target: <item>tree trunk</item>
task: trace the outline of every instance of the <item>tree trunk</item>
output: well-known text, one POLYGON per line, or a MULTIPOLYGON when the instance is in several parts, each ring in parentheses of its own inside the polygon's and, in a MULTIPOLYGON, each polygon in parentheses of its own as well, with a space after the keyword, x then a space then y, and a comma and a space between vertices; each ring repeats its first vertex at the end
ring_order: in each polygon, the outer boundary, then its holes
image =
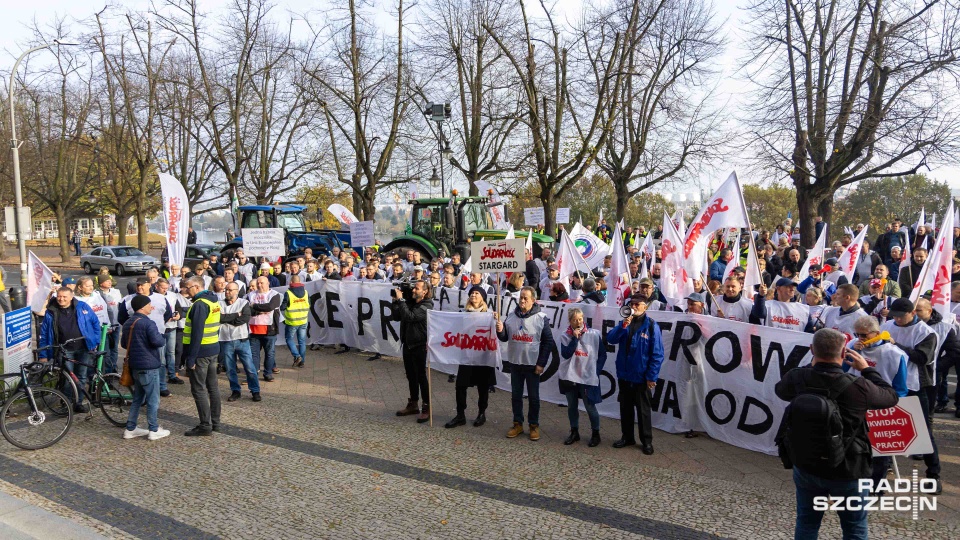
POLYGON ((612 182, 615 188, 616 198, 616 221, 618 222, 624 218, 629 201, 629 190, 627 186, 627 182, 618 178, 613 178, 612 182))
POLYGON ((142 206, 138 204, 135 212, 137 224, 137 230, 138 248, 142 251, 146 252, 148 247, 148 242, 146 220, 145 212, 142 206))
POLYGON ((541 200, 543 204, 545 224, 544 222, 544 234, 552 236, 556 233, 556 229, 554 208, 554 194, 551 188, 541 188, 541 200))
POLYGON ((127 243, 126 237, 127 235, 129 215, 117 213, 115 216, 117 227, 117 245, 123 245, 127 243))
MULTIPOLYGON (((833 234, 832 223, 833 198, 833 192, 828 196, 823 198, 819 203, 817 209, 818 215, 822 217, 822 221, 826 224, 827 229, 827 234, 835 238, 838 236, 833 234)), ((840 230, 843 230, 841 226, 840 230)))
POLYGON ((366 221, 370 221, 374 220, 375 212, 375 202, 376 190, 368 188, 362 192, 362 211, 360 219, 366 221))
POLYGON ((68 226, 69 221, 63 212, 61 208, 57 208, 55 214, 59 232, 60 255, 62 263, 72 262, 72 251, 69 244, 71 239, 72 231, 68 226))

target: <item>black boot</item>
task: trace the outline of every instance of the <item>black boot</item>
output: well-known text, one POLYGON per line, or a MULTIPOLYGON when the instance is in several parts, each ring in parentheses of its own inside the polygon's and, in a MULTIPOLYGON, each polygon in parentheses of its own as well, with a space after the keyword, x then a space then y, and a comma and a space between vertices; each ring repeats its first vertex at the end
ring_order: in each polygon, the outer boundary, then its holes
POLYGON ((484 412, 480 412, 477 417, 473 423, 474 427, 479 427, 485 424, 486 420, 485 414, 484 412))
POLYGON ((566 445, 571 445, 576 442, 580 440, 578 429, 572 428, 569 435, 565 440, 563 444, 566 445))
POLYGON ((601 441, 600 434, 599 430, 593 430, 591 437, 588 443, 588 447, 595 447, 599 445, 601 441))
POLYGON ((445 424, 444 428, 453 428, 465 425, 466 423, 465 417, 462 413, 458 413, 455 417, 445 424))

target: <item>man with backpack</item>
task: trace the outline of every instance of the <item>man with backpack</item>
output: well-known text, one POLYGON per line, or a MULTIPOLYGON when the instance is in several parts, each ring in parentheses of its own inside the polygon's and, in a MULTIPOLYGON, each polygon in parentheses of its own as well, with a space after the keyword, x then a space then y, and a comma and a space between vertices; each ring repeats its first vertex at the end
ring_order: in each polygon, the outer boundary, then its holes
MULTIPOLYGON (((822 496, 863 497, 869 494, 859 490, 858 479, 871 477, 872 470, 871 449, 865 417, 867 410, 884 409, 894 406, 898 400, 897 393, 860 353, 845 347, 846 337, 837 330, 826 328, 815 332, 811 343, 812 365, 790 370, 775 386, 777 396, 790 403, 785 412, 777 438, 782 460, 787 468, 792 467, 797 499, 796 539, 817 538, 824 511, 814 509, 814 498, 822 496), (843 363, 860 372, 860 378, 843 372, 843 363)), ((867 513, 863 509, 838 511, 844 538, 867 539, 867 513)))

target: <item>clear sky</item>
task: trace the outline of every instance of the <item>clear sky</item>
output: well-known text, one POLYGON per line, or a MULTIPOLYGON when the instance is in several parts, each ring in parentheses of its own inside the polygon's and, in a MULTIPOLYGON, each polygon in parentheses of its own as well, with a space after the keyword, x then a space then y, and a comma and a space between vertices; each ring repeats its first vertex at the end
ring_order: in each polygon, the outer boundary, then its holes
MULTIPOLYGON (((136 10, 146 10, 149 5, 149 0, 23 0, 19 1, 7 0, 0 14, 0 48, 4 53, 0 58, 1 70, 7 70, 32 35, 30 27, 35 19, 44 25, 58 16, 77 19, 87 19, 100 10, 108 3, 122 6, 136 10)), ((729 44, 722 61, 722 76, 716 97, 718 101, 735 108, 741 96, 737 93, 746 86, 736 79, 736 60, 742 52, 741 45, 743 37, 739 22, 742 16, 741 7, 747 4, 747 0, 714 0, 716 12, 723 25, 729 44)), ((314 0, 275 0, 277 9, 301 12, 317 8, 320 3, 314 0)), ((939 167, 928 173, 931 177, 949 182, 953 188, 960 188, 960 168, 939 167)), ((579 0, 559 0, 558 8, 573 14, 579 7, 579 0)), ((214 9, 223 4, 228 0, 200 0, 202 9, 214 9)), ((726 177, 727 173, 718 173, 717 177, 706 181, 716 186, 726 177)), ((737 162, 721 164, 716 170, 726 170, 737 167, 737 162)), ((747 178, 741 177, 743 181, 750 182, 763 180, 747 178)))

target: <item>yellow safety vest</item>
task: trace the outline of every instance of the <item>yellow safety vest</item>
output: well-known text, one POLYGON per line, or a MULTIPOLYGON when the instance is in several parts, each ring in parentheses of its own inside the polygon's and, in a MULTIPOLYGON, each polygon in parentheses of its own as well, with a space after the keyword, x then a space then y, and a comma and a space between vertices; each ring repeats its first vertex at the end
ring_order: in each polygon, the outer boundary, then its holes
POLYGON ((286 325, 296 327, 305 325, 308 321, 309 302, 305 293, 303 297, 298 297, 292 294, 292 291, 288 290, 286 292, 288 303, 288 307, 283 311, 284 319, 286 325))
MULTIPOLYGON (((201 345, 208 345, 218 343, 219 339, 219 332, 221 316, 221 308, 219 302, 213 302, 203 298, 197 300, 208 305, 209 311, 207 316, 203 323, 203 336, 201 341, 201 345)), ((191 342, 192 322, 191 318, 194 310, 190 309, 186 317, 183 341, 183 345, 189 345, 191 342)))

